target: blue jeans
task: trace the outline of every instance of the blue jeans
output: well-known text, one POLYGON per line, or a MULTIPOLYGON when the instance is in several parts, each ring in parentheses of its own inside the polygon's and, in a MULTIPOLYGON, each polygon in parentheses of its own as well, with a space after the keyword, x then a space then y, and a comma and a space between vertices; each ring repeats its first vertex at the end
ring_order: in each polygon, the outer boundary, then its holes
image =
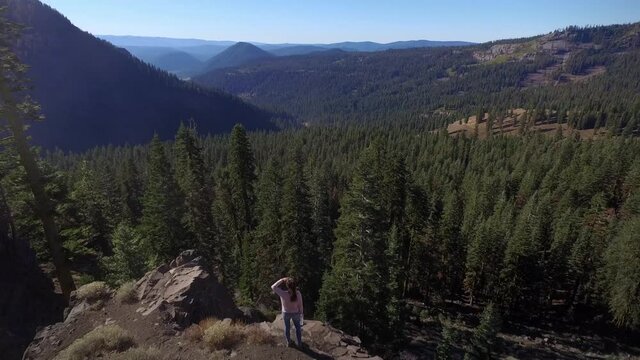
POLYGON ((290 330, 291 326, 290 323, 292 319, 293 321, 296 332, 297 345, 300 346, 302 343, 301 336, 302 338, 300 319, 300 313, 288 313, 284 312, 283 315, 285 327, 285 338, 288 345, 291 341, 290 336, 290 330))

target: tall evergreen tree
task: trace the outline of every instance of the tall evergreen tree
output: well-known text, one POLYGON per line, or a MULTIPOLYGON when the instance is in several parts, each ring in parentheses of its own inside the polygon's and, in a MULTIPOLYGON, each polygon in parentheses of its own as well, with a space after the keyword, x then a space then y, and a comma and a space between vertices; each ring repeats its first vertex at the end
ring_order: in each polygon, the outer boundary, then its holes
POLYGON ((188 128, 182 123, 178 130, 174 144, 176 180, 181 190, 184 201, 184 214, 182 218, 182 224, 194 241, 197 249, 210 261, 218 266, 220 261, 216 251, 214 224, 211 211, 211 198, 206 179, 207 174, 203 158, 202 150, 199 144, 195 128, 188 128))
POLYGON ((441 249, 439 252, 441 255, 441 263, 442 279, 445 291, 448 296, 456 294, 462 283, 464 275, 465 251, 465 246, 463 238, 461 234, 461 227, 463 216, 463 203, 461 197, 457 191, 451 191, 445 195, 445 198, 442 217, 439 226, 439 236, 441 240, 441 249))
POLYGON ((640 232, 640 216, 635 216, 622 227, 619 233, 609 245, 605 254, 602 276, 605 292, 606 301, 616 323, 629 328, 640 328, 640 261, 640 242, 637 237, 640 232))
POLYGON ((386 155, 380 143, 373 143, 363 152, 353 178, 350 190, 343 199, 341 215, 338 221, 336 233, 337 237, 332 258, 332 270, 325 276, 320 295, 318 310, 321 318, 348 332, 357 334, 368 341, 374 340, 388 332, 388 319, 386 307, 389 301, 386 259, 387 237, 389 230, 384 198, 382 170, 386 155))
POLYGON ((318 255, 321 261, 321 268, 320 272, 323 273, 329 267, 335 239, 333 231, 334 225, 334 221, 332 217, 332 200, 330 195, 329 180, 330 176, 328 168, 315 171, 312 181, 311 188, 311 204, 312 210, 313 228, 312 232, 314 236, 318 251, 318 255))
POLYGON ((9 131, 12 138, 11 145, 15 147, 19 160, 20 165, 24 168, 28 185, 34 197, 35 212, 42 224, 49 249, 64 298, 68 299, 75 286, 59 237, 59 230, 55 220, 55 206, 45 189, 46 183, 41 170, 38 165, 35 155, 29 145, 25 129, 27 120, 40 120, 39 107, 29 96, 25 96, 24 92, 29 89, 26 77, 27 68, 21 63, 12 49, 14 42, 18 35, 18 27, 6 20, 3 11, 0 14, 0 61, 3 65, 0 69, 0 106, 2 110, 1 116, 2 122, 1 126, 4 131, 9 131))
POLYGON ((180 250, 184 246, 183 241, 185 233, 181 223, 181 219, 183 215, 182 206, 182 200, 162 143, 156 134, 152 140, 149 151, 146 186, 143 199, 143 213, 140 226, 141 233, 145 240, 150 263, 155 264, 164 262, 176 256, 180 250))
POLYGON ((304 171, 304 156, 299 145, 294 149, 291 162, 289 165, 283 189, 282 208, 282 240, 280 252, 280 256, 284 261, 288 273, 296 277, 300 286, 304 290, 308 305, 309 313, 313 313, 319 290, 322 276, 320 258, 316 241, 313 235, 313 224, 311 202, 307 181, 304 171))
POLYGON ((543 247, 535 235, 540 217, 537 195, 530 199, 522 210, 517 220, 513 233, 506 246, 502 269, 500 274, 501 288, 500 299, 504 305, 513 308, 520 306, 533 306, 535 290, 542 280, 543 272, 541 268, 540 257, 543 247))
POLYGON ((229 178, 231 189, 232 199, 236 207, 236 216, 238 220, 235 231, 238 241, 249 231, 253 229, 255 221, 254 215, 255 197, 254 185, 256 178, 255 165, 255 161, 253 153, 246 131, 243 126, 238 124, 233 129, 230 138, 230 144, 228 164, 229 178))
POLYGON ((253 235, 255 250, 255 256, 256 268, 260 270, 253 274, 254 278, 253 286, 257 302, 261 302, 264 298, 272 297, 272 290, 266 285, 278 278, 285 275, 283 267, 284 259, 281 253, 282 229, 282 193, 283 181, 281 173, 282 169, 277 160, 272 159, 267 166, 259 182, 256 211, 259 222, 253 235))
POLYGON ((134 225, 138 225, 142 214, 142 206, 143 188, 140 175, 132 156, 127 156, 122 166, 118 179, 122 201, 122 219, 134 225))
MULTIPOLYGON (((230 138, 230 146, 228 162, 228 181, 231 198, 232 208, 226 209, 233 212, 233 228, 226 232, 231 237, 230 241, 233 245, 232 253, 236 264, 239 264, 241 269, 239 281, 243 283, 239 286, 245 290, 251 288, 250 284, 253 272, 250 268, 253 266, 253 259, 250 250, 254 248, 250 242, 249 233, 254 229, 255 223, 254 211, 255 199, 254 183, 256 179, 254 156, 244 127, 238 124, 233 128, 230 138)), ((246 298, 252 298, 251 294, 245 294, 246 298)))
POLYGON ((241 274, 240 263, 240 245, 236 237, 237 221, 235 206, 233 202, 228 169, 223 169, 217 177, 217 184, 215 190, 215 195, 212 207, 212 212, 215 223, 215 228, 218 229, 218 251, 221 261, 220 273, 222 282, 229 287, 233 287, 237 286, 241 274))
POLYGON ((492 216, 485 221, 481 222, 470 243, 468 248, 466 260, 464 286, 470 298, 470 302, 473 303, 477 297, 484 296, 488 296, 492 299, 497 293, 499 276, 510 225, 511 215, 511 210, 507 203, 503 198, 496 207, 492 216))
POLYGON ((385 161, 383 190, 390 227, 386 252, 388 265, 389 279, 388 287, 390 296, 388 307, 389 319, 396 328, 402 320, 402 312, 403 288, 407 278, 410 243, 410 239, 406 216, 406 205, 408 182, 408 173, 403 158, 396 155, 385 161))
POLYGON ((112 232, 108 219, 109 206, 107 197, 100 190, 99 178, 93 169, 89 169, 88 165, 85 161, 80 168, 78 180, 75 182, 70 195, 71 200, 76 203, 77 213, 80 221, 87 226, 81 235, 88 236, 87 243, 94 248, 98 249, 104 254, 109 255, 111 246, 109 238, 112 232))

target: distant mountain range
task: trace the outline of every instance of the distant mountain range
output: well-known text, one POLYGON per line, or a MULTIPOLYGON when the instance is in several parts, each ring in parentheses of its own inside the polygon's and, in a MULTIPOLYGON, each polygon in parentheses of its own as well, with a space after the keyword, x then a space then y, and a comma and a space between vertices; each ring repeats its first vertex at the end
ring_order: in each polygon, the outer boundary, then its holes
POLYGON ((253 61, 265 59, 276 56, 252 44, 244 42, 240 42, 228 48, 205 63, 200 72, 204 73, 218 69, 243 65, 253 61))
MULTIPOLYGON (((373 52, 394 49, 400 49, 434 47, 461 46, 473 45, 474 43, 462 41, 436 41, 424 40, 400 41, 388 43, 364 42, 346 42, 322 44, 295 44, 291 43, 275 44, 268 44, 256 42, 248 42, 216 41, 193 39, 182 39, 155 37, 100 35, 99 37, 127 50, 139 59, 182 77, 188 77, 210 71, 215 67, 186 62, 183 67, 177 68, 166 64, 164 58, 169 54, 180 52, 185 53, 203 62, 209 61, 213 64, 222 63, 223 67, 243 65, 245 60, 241 53, 247 53, 247 49, 240 51, 240 56, 232 55, 228 61, 214 60, 213 58, 235 44, 251 44, 260 49, 276 56, 282 56, 301 55, 337 49, 349 52, 373 52), (239 58, 240 62, 232 61, 239 58)), ((255 49, 251 49, 251 53, 257 53, 255 49)), ((267 58, 266 54, 262 54, 261 58, 267 58)))
MULTIPOLYGON (((230 95, 188 83, 142 62, 123 50, 80 30, 58 12, 36 0, 0 0, 0 7, 7 7, 8 18, 26 27, 15 49, 22 61, 30 66, 29 75, 34 84, 33 96, 41 103, 46 120, 31 127, 30 131, 35 143, 45 147, 79 151, 98 145, 147 142, 156 132, 164 139, 172 138, 181 121, 193 120, 201 133, 228 132, 236 122, 243 123, 248 129, 274 129, 271 114, 230 95)), ((157 54, 157 66, 175 69, 200 64, 200 60, 191 54, 177 51, 166 53, 148 47, 148 52, 157 54)), ((211 46, 195 42, 194 46, 211 46)))
MULTIPOLYGON (((550 109, 572 109, 571 122, 579 129, 602 127, 608 122, 608 127, 633 133, 635 117, 630 109, 639 109, 637 100, 640 92, 640 23, 581 28, 571 27, 543 35, 520 39, 510 39, 464 47, 413 48, 371 52, 353 52, 333 50, 304 55, 276 57, 231 68, 214 70, 192 78, 195 83, 235 94, 259 106, 285 110, 304 123, 331 123, 361 119, 368 122, 410 121, 417 123, 431 122, 440 125, 477 113, 478 109, 530 109, 533 104, 544 104, 550 109)), ((348 48, 353 43, 341 43, 341 47, 348 48)))

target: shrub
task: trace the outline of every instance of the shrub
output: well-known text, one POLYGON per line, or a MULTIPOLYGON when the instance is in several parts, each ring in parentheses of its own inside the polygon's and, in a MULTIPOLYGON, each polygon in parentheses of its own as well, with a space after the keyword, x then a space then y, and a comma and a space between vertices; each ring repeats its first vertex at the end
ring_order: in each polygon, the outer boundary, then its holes
POLYGON ((424 309, 425 310, 421 310, 419 314, 419 318, 420 322, 425 323, 426 323, 432 320, 432 318, 430 313, 428 310, 424 309))
POLYGON ((244 339, 244 330, 238 325, 223 321, 217 321, 204 331, 203 339, 206 345, 210 347, 213 350, 230 349, 234 347, 244 339))
POLYGON ((132 280, 131 282, 127 282, 121 285, 118 289, 115 295, 116 300, 120 303, 134 303, 138 300, 137 297, 137 292, 135 288, 135 284, 132 280))
POLYGON ((447 360, 452 358, 452 354, 454 345, 457 340, 458 335, 451 321, 442 316, 440 320, 442 327, 442 337, 440 342, 438 343, 436 351, 436 360, 447 360))
POLYGON ((159 360, 164 358, 160 352, 160 351, 154 348, 145 348, 147 349, 139 348, 131 348, 123 352, 114 354, 113 354, 105 359, 110 360, 159 360))
POLYGON ((193 342, 197 342, 202 340, 203 338, 204 332, 202 328, 197 324, 192 324, 191 326, 184 330, 184 337, 193 342))
POLYGON ((256 325, 252 325, 254 326, 249 326, 245 328, 245 333, 246 339, 248 344, 259 345, 276 345, 276 341, 274 337, 267 331, 256 325))
POLYGON ((501 325, 501 317, 498 308, 493 303, 489 303, 482 312, 480 319, 480 324, 474 329, 469 346, 465 354, 465 359, 489 359, 493 358, 494 353, 499 344, 499 340, 497 336, 501 325))
POLYGON ((103 282, 94 282, 81 286, 76 292, 76 296, 78 300, 85 300, 89 302, 94 302, 100 300, 106 299, 110 297, 111 291, 109 287, 103 282))
POLYGON ((119 326, 115 325, 109 325, 96 328, 75 341, 69 346, 58 354, 55 359, 58 360, 83 360, 87 358, 93 359, 106 352, 115 351, 124 351, 135 345, 133 337, 126 331, 119 326))
POLYGON ((74 277, 74 278, 76 285, 81 286, 91 283, 95 281, 96 281, 92 275, 81 273, 74 277))
POLYGON ((112 235, 113 251, 113 256, 102 258, 102 266, 106 273, 106 279, 109 284, 118 285, 134 279, 138 279, 144 275, 147 269, 147 259, 141 236, 135 228, 124 221, 117 226, 112 235))

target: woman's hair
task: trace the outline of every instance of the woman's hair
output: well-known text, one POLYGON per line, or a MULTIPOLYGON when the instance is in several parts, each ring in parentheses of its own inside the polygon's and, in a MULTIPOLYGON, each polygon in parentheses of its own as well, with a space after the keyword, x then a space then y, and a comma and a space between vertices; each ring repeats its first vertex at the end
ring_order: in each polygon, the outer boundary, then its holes
POLYGON ((285 283, 287 289, 289 293, 291 302, 295 302, 297 299, 297 286, 295 280, 291 278, 288 278, 285 283))

